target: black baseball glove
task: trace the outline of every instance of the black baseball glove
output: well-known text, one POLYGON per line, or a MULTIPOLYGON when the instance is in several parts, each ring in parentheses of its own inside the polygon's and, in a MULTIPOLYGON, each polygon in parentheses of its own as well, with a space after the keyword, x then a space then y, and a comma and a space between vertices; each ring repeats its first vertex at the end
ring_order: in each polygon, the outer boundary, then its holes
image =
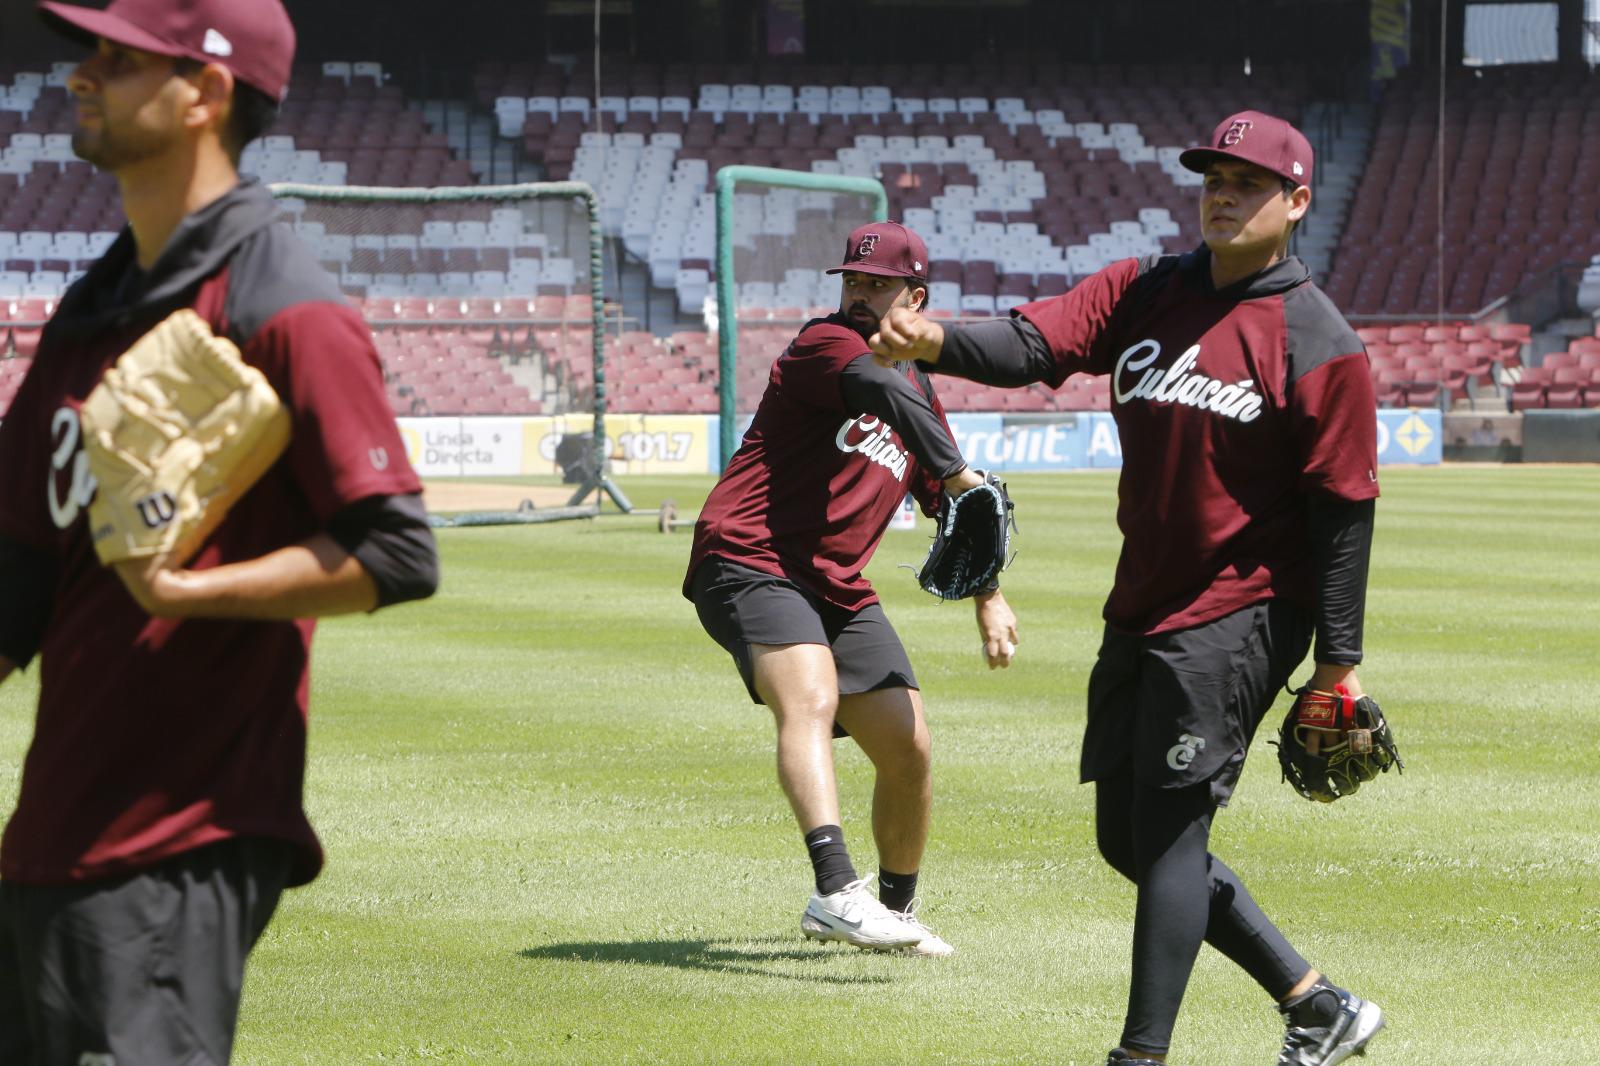
POLYGON ((961 599, 997 586, 998 573, 1009 564, 1008 551, 1015 528, 1014 507, 1002 483, 995 474, 976 471, 984 476, 984 481, 953 498, 946 494, 941 502, 936 535, 918 575, 918 582, 923 589, 944 600, 961 599))
POLYGON ((1305 688, 1295 691, 1297 697, 1281 727, 1277 744, 1283 775, 1304 798, 1327 803, 1356 792, 1362 784, 1392 767, 1403 773, 1403 764, 1389 728, 1375 700, 1368 696, 1350 697, 1340 685, 1334 694, 1305 688))

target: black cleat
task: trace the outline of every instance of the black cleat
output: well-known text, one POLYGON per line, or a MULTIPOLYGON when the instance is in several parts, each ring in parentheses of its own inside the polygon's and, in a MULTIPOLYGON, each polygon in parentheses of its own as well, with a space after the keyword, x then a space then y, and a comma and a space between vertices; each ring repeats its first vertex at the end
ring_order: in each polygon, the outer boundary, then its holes
POLYGON ((1106 1066, 1165 1066, 1165 1064, 1153 1059, 1135 1057, 1120 1047, 1111 1051, 1108 1055, 1106 1066))
POLYGON ((1284 1044, 1277 1061, 1279 1066, 1331 1066, 1355 1055, 1364 1055, 1368 1043, 1385 1025, 1382 1011, 1375 1003, 1364 1000, 1343 989, 1320 982, 1309 991, 1279 1009, 1287 1025, 1284 1044))

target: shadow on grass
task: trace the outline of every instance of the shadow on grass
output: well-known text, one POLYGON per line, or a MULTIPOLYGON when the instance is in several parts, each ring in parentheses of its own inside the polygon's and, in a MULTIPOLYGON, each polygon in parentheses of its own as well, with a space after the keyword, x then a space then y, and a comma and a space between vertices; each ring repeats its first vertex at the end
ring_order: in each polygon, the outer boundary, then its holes
POLYGON ((521 958, 596 963, 615 962, 839 985, 891 984, 891 979, 880 975, 796 972, 773 965, 796 963, 812 968, 830 966, 848 957, 860 957, 858 952, 828 948, 791 946, 794 941, 773 937, 746 940, 645 940, 557 943, 519 951, 521 958))

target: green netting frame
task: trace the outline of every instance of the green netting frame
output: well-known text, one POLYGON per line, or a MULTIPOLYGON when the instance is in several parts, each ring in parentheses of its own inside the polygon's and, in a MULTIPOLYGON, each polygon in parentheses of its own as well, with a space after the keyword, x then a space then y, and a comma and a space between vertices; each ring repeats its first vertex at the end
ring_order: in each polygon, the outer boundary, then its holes
POLYGON ((828 192, 840 192, 873 197, 873 221, 886 219, 888 212, 887 196, 883 185, 876 179, 751 166, 737 165, 719 168, 716 179, 716 281, 719 345, 719 408, 721 467, 725 469, 734 451, 734 433, 736 418, 735 373, 737 318, 737 302, 734 274, 734 187, 740 183, 828 192))
POLYGON ((609 478, 604 445, 606 401, 604 346, 603 242, 600 220, 600 204, 595 190, 585 182, 564 181, 491 186, 415 187, 333 186, 277 182, 269 187, 275 197, 340 202, 460 203, 481 200, 552 199, 577 199, 583 202, 588 216, 590 261, 589 278, 592 312, 594 375, 594 416, 593 431, 595 468, 569 501, 568 507, 576 507, 594 490, 604 491, 624 513, 632 510, 630 502, 609 478))

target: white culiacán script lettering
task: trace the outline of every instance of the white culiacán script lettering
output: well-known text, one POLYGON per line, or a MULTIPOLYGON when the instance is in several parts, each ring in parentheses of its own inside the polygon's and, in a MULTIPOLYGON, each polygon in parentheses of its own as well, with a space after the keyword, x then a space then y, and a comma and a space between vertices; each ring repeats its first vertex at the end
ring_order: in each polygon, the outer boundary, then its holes
POLYGON ((1247 423, 1260 416, 1263 400, 1250 379, 1229 385, 1200 373, 1191 373, 1199 357, 1200 346, 1196 344, 1187 349, 1169 368, 1153 367, 1161 353, 1161 344, 1153 339, 1147 339, 1129 347, 1118 357, 1112 381, 1113 394, 1117 403, 1124 404, 1136 399, 1182 404, 1247 423))
POLYGON ((94 498, 97 482, 89 471, 87 455, 79 446, 81 431, 78 412, 64 405, 53 414, 51 426, 52 438, 56 443, 51 456, 52 474, 47 481, 48 505, 52 521, 58 529, 65 529, 94 498), (64 500, 58 496, 59 475, 70 468, 71 474, 64 500))
POLYGON ((874 416, 864 415, 858 418, 848 419, 841 425, 836 437, 836 444, 840 451, 846 453, 859 453, 893 473, 896 478, 904 477, 908 461, 908 452, 897 447, 891 439, 893 428, 874 416))

